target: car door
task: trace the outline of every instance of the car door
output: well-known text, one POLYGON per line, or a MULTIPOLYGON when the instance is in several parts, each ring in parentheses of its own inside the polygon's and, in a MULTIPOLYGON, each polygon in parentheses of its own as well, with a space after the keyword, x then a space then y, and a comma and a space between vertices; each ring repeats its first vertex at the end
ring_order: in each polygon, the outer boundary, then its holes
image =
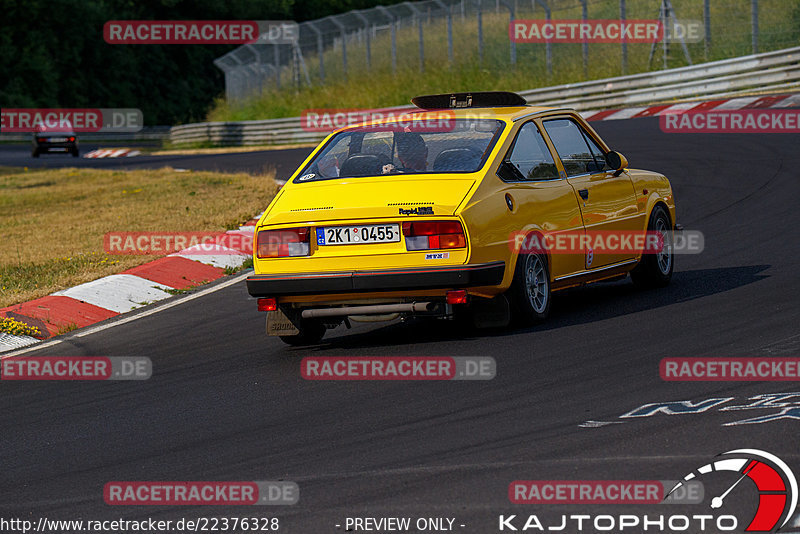
POLYGON ((604 151, 593 138, 575 119, 568 116, 558 116, 543 120, 543 127, 557 153, 568 181, 574 190, 590 245, 585 252, 586 269, 596 269, 633 259, 636 255, 633 250, 619 249, 607 254, 595 254, 594 247, 599 236, 607 243, 615 243, 606 239, 610 233, 619 235, 623 233, 642 229, 642 221, 637 207, 634 188, 627 171, 618 174, 606 164, 604 151))
MULTIPOLYGON (((512 145, 504 159, 514 171, 513 176, 502 177, 508 184, 506 191, 518 205, 515 215, 516 231, 528 230, 535 227, 548 234, 583 232, 583 224, 580 210, 572 187, 564 177, 560 176, 553 155, 548 147, 538 126, 534 121, 529 121, 521 126, 512 145)), ((551 254, 551 277, 560 277, 576 273, 584 270, 583 255, 574 253, 562 254, 551 254)))

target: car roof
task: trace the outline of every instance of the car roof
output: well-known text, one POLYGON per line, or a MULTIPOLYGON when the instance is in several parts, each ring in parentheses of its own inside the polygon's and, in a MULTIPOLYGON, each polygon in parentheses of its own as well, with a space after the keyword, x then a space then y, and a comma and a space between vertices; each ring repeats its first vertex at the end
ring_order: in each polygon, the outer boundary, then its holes
POLYGON ((464 108, 449 110, 435 110, 425 111, 422 113, 440 113, 444 111, 451 111, 455 114, 456 118, 472 118, 486 114, 488 119, 492 116, 502 119, 514 121, 520 118, 558 109, 549 107, 533 106, 505 107, 464 108))

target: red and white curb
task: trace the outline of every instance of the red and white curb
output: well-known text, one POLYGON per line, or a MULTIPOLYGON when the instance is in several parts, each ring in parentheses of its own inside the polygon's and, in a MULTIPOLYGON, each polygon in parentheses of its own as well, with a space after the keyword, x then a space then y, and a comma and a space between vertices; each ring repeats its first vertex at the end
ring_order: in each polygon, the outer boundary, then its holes
MULTIPOLYGON (((251 250, 235 250, 216 245, 211 252, 199 254, 192 247, 139 266, 30 301, 0 309, 0 317, 8 317, 38 328, 45 339, 66 331, 91 325, 172 296, 171 290, 181 290, 210 282, 224 276, 226 268, 237 268, 251 257, 251 250)), ((19 336, 0 333, 0 353, 30 345, 42 340, 28 336, 19 336)), ((236 230, 230 230, 226 234, 253 234, 259 215, 236 230)))
POLYGON ((656 117, 660 115, 692 111, 728 110, 800 107, 800 94, 783 94, 781 95, 771 95, 740 97, 707 101, 685 102, 619 109, 585 111, 580 113, 583 118, 588 121, 633 119, 632 118, 656 117))
POLYGON ((128 148, 124 148, 122 149, 98 149, 87 153, 82 157, 91 159, 98 158, 107 158, 130 157, 137 156, 141 153, 139 150, 135 150, 128 148))

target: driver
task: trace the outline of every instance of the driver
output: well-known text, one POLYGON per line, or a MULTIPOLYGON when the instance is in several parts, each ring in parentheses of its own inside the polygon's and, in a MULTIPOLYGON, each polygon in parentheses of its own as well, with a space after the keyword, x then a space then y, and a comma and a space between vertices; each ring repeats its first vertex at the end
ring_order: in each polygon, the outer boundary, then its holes
POLYGON ((406 172, 423 171, 427 170, 427 163, 428 149, 421 135, 417 133, 409 132, 399 134, 396 142, 398 157, 403 168, 397 169, 406 172))

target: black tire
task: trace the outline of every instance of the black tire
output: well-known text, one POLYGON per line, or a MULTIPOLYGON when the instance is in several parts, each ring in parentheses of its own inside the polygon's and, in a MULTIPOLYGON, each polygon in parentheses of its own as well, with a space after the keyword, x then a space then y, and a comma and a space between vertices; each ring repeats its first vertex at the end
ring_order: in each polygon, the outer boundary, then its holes
POLYGON ((324 336, 326 331, 326 327, 322 322, 317 319, 299 319, 296 323, 300 332, 298 334, 290 336, 279 336, 283 342, 291 346, 305 346, 318 344, 324 336))
POLYGON ((658 253, 643 254, 639 263, 631 272, 631 277, 635 285, 640 288, 654 288, 667 286, 670 282, 672 276, 674 264, 672 224, 667 210, 663 206, 657 205, 651 214, 648 224, 648 232, 660 231, 664 236, 664 241, 662 251, 658 253))
POLYGON ((549 313, 552 296, 552 292, 550 286, 549 269, 547 258, 544 254, 520 254, 518 257, 513 281, 509 291, 509 296, 511 300, 513 316, 516 322, 525 325, 540 323, 546 319, 549 313))
POLYGON ((40 154, 38 149, 34 149, 31 154, 32 157, 37 158, 38 158, 40 154))
POLYGON ((74 148, 71 152, 73 157, 75 157, 75 158, 79 157, 79 150, 78 148, 74 148))

